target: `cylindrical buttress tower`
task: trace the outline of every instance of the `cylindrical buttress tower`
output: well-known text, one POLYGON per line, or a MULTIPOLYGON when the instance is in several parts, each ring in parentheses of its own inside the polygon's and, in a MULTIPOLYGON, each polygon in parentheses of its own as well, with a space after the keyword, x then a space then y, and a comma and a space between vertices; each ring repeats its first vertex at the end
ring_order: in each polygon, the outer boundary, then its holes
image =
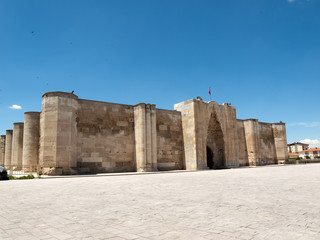
POLYGON ((76 157, 76 153, 77 141, 76 143, 77 131, 76 122, 78 106, 78 97, 72 93, 60 92, 47 92, 42 97, 42 110, 40 118, 40 142, 39 163, 43 174, 55 175, 68 174, 73 174, 73 168, 77 166, 76 157))
POLYGON ((23 135, 24 123, 19 123, 14 123, 13 126, 12 148, 12 157, 11 164, 14 168, 21 169, 22 165, 22 161, 23 143, 23 135))
POLYGON ((11 164, 12 154, 12 144, 13 130, 6 130, 6 135, 5 152, 5 156, 4 163, 5 167, 9 168, 11 164))
POLYGON ((34 168, 37 166, 39 157, 39 142, 40 128, 39 130, 40 122, 40 112, 25 112, 24 117, 24 125, 23 146, 23 150, 22 165, 34 168))
POLYGON ((0 142, 0 165, 2 166, 4 165, 5 151, 5 141, 6 137, 5 135, 1 135, 0 142))

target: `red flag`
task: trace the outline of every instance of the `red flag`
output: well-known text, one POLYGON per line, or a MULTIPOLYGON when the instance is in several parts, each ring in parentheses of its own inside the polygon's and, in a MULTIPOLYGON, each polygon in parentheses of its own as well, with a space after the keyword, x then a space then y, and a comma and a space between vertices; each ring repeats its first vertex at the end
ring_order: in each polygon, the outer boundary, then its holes
POLYGON ((209 94, 211 97, 211 88, 209 88, 209 94))

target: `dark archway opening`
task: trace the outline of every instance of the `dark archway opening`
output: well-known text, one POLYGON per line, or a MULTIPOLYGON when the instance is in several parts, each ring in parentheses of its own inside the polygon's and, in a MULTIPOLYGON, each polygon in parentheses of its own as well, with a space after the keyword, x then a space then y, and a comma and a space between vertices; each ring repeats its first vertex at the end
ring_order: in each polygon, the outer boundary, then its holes
POLYGON ((214 168, 213 153, 211 149, 207 146, 207 150, 206 148, 207 154, 207 165, 209 169, 213 169, 214 168))
POLYGON ((225 154, 225 150, 224 137, 220 123, 218 120, 215 110, 213 110, 210 119, 207 134, 207 166, 211 169, 222 169, 226 168, 225 154))

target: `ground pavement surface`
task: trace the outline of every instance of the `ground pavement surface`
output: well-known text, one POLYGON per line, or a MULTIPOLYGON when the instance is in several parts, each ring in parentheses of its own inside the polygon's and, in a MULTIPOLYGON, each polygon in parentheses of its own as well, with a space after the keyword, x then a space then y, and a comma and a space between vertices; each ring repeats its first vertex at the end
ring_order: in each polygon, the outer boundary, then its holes
POLYGON ((1 193, 0 212, 0 239, 164 239, 291 239, 320 239, 320 164, 273 166, 250 168, 172 173, 87 177, 1 181, 0 186, 1 193))

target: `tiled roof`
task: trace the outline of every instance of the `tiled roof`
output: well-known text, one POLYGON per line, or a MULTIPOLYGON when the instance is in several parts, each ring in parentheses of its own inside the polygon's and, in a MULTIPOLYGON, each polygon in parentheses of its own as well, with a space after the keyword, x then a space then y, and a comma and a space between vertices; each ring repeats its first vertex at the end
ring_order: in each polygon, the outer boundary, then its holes
POLYGON ((298 153, 288 153, 289 156, 298 156, 298 153))
POLYGON ((305 150, 303 151, 299 151, 302 152, 309 152, 320 151, 320 148, 312 148, 310 149, 305 150))
POLYGON ((296 145, 300 145, 309 146, 309 144, 298 142, 293 142, 295 143, 287 144, 289 146, 296 145))

